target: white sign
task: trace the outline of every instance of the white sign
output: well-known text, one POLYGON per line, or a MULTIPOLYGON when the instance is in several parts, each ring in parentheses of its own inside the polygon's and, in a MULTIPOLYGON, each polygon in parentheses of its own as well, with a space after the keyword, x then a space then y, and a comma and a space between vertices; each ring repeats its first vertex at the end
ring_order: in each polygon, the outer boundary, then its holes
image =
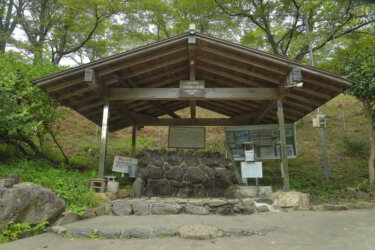
POLYGON ((168 146, 171 148, 205 148, 205 127, 169 127, 169 129, 168 146))
POLYGON ((241 162, 241 170, 242 178, 263 178, 262 166, 262 162, 241 162))
POLYGON ((112 171, 115 172, 125 173, 129 173, 129 166, 132 167, 136 167, 137 165, 138 160, 133 158, 124 157, 120 156, 115 156, 115 159, 114 159, 112 171))

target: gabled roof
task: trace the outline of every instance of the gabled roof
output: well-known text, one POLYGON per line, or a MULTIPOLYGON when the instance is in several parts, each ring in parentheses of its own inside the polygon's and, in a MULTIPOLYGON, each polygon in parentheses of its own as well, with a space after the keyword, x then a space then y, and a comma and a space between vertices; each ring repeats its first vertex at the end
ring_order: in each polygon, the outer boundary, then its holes
MULTIPOLYGON (((190 62, 192 57, 188 42, 189 37, 194 36, 196 41, 194 51, 195 79, 205 81, 206 87, 213 88, 276 88, 282 97, 284 106, 284 114, 286 122, 294 122, 349 88, 354 82, 323 70, 301 64, 286 58, 267 53, 213 37, 197 33, 187 33, 134 49, 32 81, 39 86, 51 96, 67 106, 75 110, 100 126, 101 125, 103 105, 105 100, 97 89, 84 80, 85 69, 94 69, 98 80, 108 89, 117 88, 178 88, 180 80, 189 80, 190 62), (282 87, 288 75, 294 67, 300 68, 302 73, 303 88, 291 88, 281 93, 282 87)), ((109 127, 111 132, 136 124, 134 117, 158 117, 167 114, 178 119, 174 112, 189 106, 189 101, 177 98, 172 100, 141 100, 123 101, 119 100, 111 101, 109 127)), ((197 106, 231 117, 247 117, 246 124, 261 123, 277 123, 275 100, 208 100, 200 99, 195 102, 197 106)))

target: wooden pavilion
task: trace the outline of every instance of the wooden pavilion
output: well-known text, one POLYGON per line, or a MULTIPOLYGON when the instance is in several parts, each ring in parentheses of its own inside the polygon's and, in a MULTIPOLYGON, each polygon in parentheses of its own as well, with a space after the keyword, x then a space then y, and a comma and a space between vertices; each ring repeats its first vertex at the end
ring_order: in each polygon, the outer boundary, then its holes
POLYGON ((284 121, 290 123, 297 121, 309 113, 349 88, 354 82, 323 70, 301 64, 286 58, 267 53, 220 39, 198 33, 193 29, 187 33, 95 61, 35 80, 35 84, 41 87, 44 91, 64 105, 68 106, 96 124, 102 127, 101 151, 98 176, 103 177, 106 155, 108 130, 113 132, 133 125, 133 139, 138 126, 230 126, 279 123, 281 143, 281 154, 284 177, 284 190, 289 190, 289 180, 286 150, 284 121), (196 118, 196 106, 227 116, 229 118, 196 118), (190 107, 191 118, 181 118, 174 111, 190 107), (166 115, 171 118, 159 118, 166 115))

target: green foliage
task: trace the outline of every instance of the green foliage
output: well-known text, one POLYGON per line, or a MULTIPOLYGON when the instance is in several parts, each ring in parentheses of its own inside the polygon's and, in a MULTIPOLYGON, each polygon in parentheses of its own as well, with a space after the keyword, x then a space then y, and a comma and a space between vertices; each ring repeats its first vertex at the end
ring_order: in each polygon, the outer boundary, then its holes
POLYGON ((0 66, 1 70, 0 75, 0 132, 5 132, 13 134, 20 130, 22 134, 27 135, 33 134, 44 126, 44 124, 54 120, 56 104, 52 101, 38 88, 32 85, 30 81, 31 79, 55 72, 58 70, 56 67, 44 64, 34 65, 27 63, 28 59, 18 54, 9 52, 0 54, 0 66))
POLYGON ((36 235, 40 234, 46 231, 46 228, 48 224, 48 222, 44 221, 46 222, 42 222, 35 225, 31 225, 27 223, 10 223, 4 226, 5 227, 0 230, 0 243, 4 243, 36 235))
POLYGON ((84 208, 95 207, 96 203, 94 196, 89 187, 89 180, 95 177, 95 172, 81 172, 65 169, 63 164, 58 168, 54 168, 45 161, 39 160, 13 160, 5 163, 0 163, 0 176, 5 176, 11 173, 16 173, 20 174, 22 182, 32 182, 52 190, 60 197, 65 200, 67 207, 78 213, 82 213, 84 208))
POLYGON ((229 15, 234 19, 241 20, 240 22, 243 29, 243 35, 240 41, 245 45, 250 46, 298 60, 302 60, 305 55, 308 54, 308 46, 310 41, 313 51, 319 51, 337 38, 342 37, 356 30, 370 25, 369 19, 375 10, 371 5, 367 5, 363 2, 353 1, 323 1, 319 0, 299 1, 290 0, 276 1, 248 0, 243 1, 233 0, 214 0, 225 14, 229 15), (310 27, 308 34, 306 26, 310 27))
POLYGON ((345 154, 346 155, 350 157, 357 158, 363 158, 367 159, 369 156, 369 151, 370 149, 368 141, 365 141, 362 139, 350 136, 344 136, 342 139, 342 147, 345 154))

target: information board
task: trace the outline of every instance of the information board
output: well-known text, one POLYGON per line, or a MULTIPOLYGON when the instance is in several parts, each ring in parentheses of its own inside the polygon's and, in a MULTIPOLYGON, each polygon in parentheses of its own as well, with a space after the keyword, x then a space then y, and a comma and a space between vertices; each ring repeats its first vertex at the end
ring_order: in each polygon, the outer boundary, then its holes
POLYGON ((129 167, 130 167, 134 169, 136 168, 138 160, 137 159, 120 156, 115 156, 115 159, 114 159, 112 171, 115 172, 125 173, 129 173, 129 167))
POLYGON ((263 178, 262 163, 263 162, 241 162, 241 172, 242 178, 263 178))
POLYGON ((205 148, 205 127, 169 127, 168 146, 170 148, 205 148))
POLYGON ((199 97, 205 97, 205 82, 202 80, 197 81, 195 80, 181 80, 180 83, 180 97, 190 97, 194 98, 199 97))
MULTIPOLYGON (((244 161, 245 159, 244 151, 241 143, 248 142, 254 142, 256 159, 257 160, 280 159, 280 144, 279 129, 277 124, 270 124, 268 125, 259 125, 245 126, 227 127, 225 128, 226 142, 232 155, 234 160, 239 161, 244 161)), ((286 144, 288 158, 295 158, 297 155, 294 124, 285 124, 286 139, 287 145, 286 144)))

